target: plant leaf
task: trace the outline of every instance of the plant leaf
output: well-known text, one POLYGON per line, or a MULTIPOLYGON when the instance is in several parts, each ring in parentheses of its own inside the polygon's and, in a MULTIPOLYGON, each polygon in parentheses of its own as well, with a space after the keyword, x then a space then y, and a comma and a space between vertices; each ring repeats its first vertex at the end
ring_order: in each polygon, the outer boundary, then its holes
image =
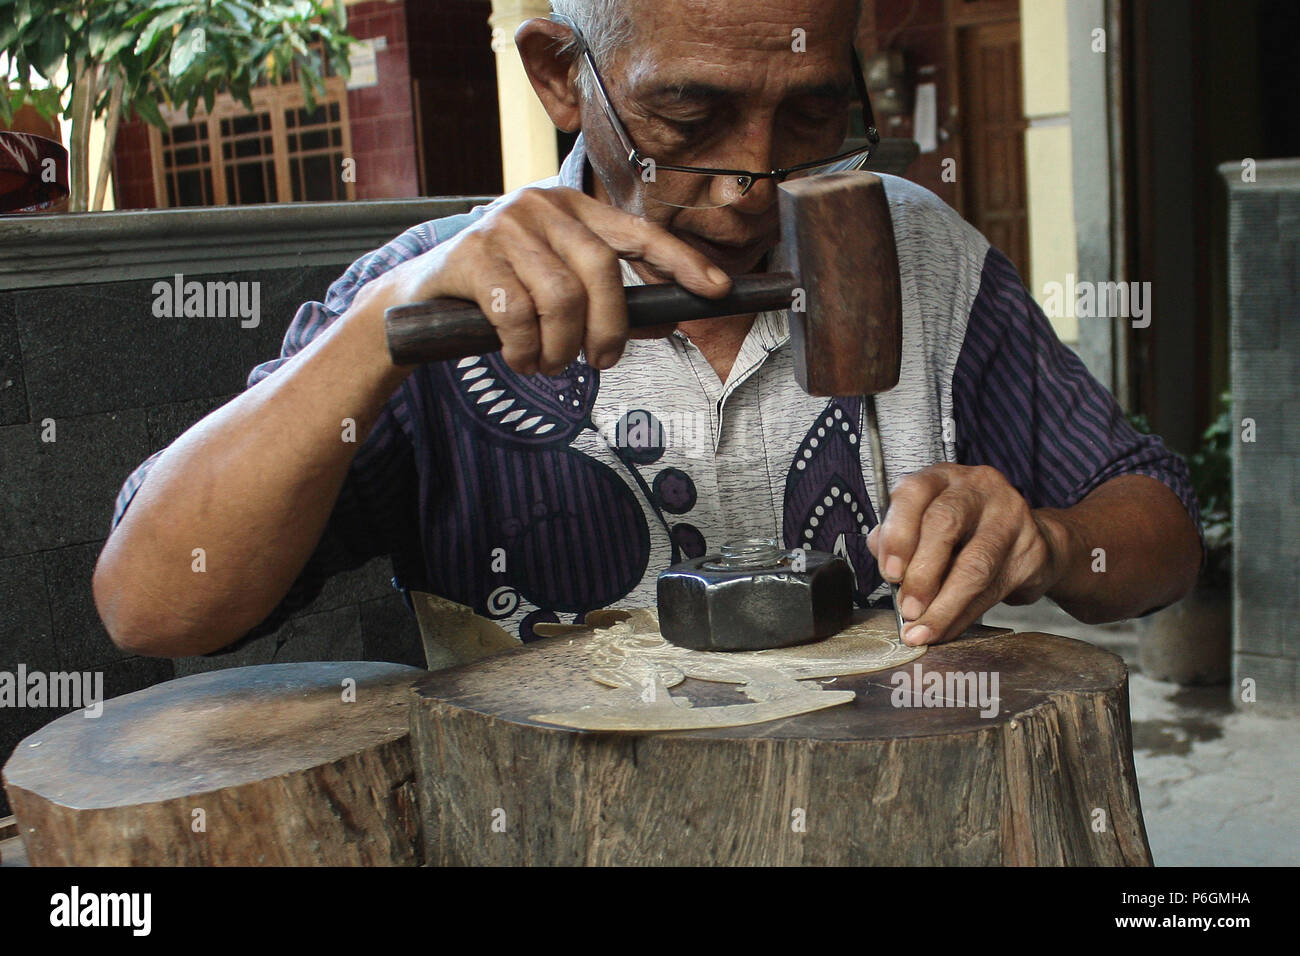
POLYGON ((182 20, 188 12, 184 7, 165 12, 150 21, 142 33, 134 48, 134 52, 138 54, 150 48, 164 30, 169 30, 182 20))
POLYGON ((41 76, 48 80, 53 80, 55 72, 67 53, 68 47, 68 38, 61 27, 51 23, 40 37, 33 56, 32 65, 41 76))
POLYGON ((194 61, 198 52, 194 39, 187 30, 183 27, 177 42, 173 43, 170 56, 168 71, 172 77, 179 77, 189 68, 194 61))
POLYGON ((167 125, 155 101, 148 95, 144 95, 132 100, 132 110, 147 122, 163 131, 167 131, 167 125))
POLYGON ((135 31, 122 30, 108 40, 101 55, 102 62, 111 62, 136 39, 135 31))

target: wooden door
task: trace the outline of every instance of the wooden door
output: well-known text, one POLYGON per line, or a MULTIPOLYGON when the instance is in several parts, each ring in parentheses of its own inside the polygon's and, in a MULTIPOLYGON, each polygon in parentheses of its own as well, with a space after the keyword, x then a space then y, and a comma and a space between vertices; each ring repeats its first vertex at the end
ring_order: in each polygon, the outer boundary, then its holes
POLYGON ((962 185, 964 215, 999 249, 1005 253, 1026 280, 1029 266, 1023 109, 1020 48, 1020 27, 1018 19, 961 26, 957 36, 959 85, 962 121, 962 152, 966 171, 958 177, 962 185))

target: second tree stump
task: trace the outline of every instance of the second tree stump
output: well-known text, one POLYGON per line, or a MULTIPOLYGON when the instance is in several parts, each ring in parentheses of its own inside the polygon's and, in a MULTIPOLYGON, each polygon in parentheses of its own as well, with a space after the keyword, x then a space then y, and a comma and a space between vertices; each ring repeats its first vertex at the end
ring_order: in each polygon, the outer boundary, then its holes
POLYGON ((409 686, 424 671, 395 664, 360 662, 312 662, 235 668, 188 676, 109 700, 98 719, 73 711, 21 741, 2 773, 31 864, 71 866, 214 865, 418 865, 422 859, 408 738, 409 686))

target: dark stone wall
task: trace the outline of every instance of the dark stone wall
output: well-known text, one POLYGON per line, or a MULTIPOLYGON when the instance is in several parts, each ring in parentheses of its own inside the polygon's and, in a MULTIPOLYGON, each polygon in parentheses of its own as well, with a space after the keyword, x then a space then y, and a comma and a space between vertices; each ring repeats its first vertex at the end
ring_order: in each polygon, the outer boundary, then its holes
POLYGON ((1300 569, 1295 561, 1300 534, 1300 333, 1300 164, 1300 159, 1280 161, 1267 172, 1261 162, 1258 183, 1240 183, 1241 165, 1232 162, 1221 168, 1229 178, 1231 365, 1235 427, 1233 507, 1234 695, 1237 706, 1282 712, 1300 710, 1300 642, 1295 623, 1300 617, 1300 569), (1242 702, 1242 682, 1254 680, 1256 703, 1242 702), (1246 419, 1254 423, 1253 441, 1247 438, 1246 419))
MULTIPOLYGON (((102 671, 106 698, 203 670, 260 663, 328 659, 366 659, 425 665, 416 621, 389 583, 392 571, 386 558, 332 579, 318 599, 274 632, 235 653, 218 657, 162 660, 124 654, 112 644, 95 611, 91 589, 92 569, 108 532, 114 500, 124 480, 139 463, 242 390, 253 366, 278 355, 283 334, 301 302, 321 298, 344 266, 317 266, 220 275, 219 279, 261 282, 260 325, 243 329, 238 318, 155 318, 152 312, 154 279, 0 292, 0 670, 15 673, 20 662, 29 671, 102 671), (45 420, 53 420, 55 441, 42 441, 45 420)), ((65 710, 0 707, 0 763, 5 762, 20 740, 65 710)), ((0 792, 0 817, 10 812, 0 792)))

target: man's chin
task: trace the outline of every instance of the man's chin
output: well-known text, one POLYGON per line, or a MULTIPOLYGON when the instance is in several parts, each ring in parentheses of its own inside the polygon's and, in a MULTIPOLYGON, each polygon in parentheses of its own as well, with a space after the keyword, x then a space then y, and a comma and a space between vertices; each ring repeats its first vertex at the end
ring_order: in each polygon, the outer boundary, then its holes
POLYGON ((767 264, 770 254, 770 250, 762 250, 746 257, 737 264, 725 263, 715 263, 730 276, 738 276, 767 271, 767 264))

